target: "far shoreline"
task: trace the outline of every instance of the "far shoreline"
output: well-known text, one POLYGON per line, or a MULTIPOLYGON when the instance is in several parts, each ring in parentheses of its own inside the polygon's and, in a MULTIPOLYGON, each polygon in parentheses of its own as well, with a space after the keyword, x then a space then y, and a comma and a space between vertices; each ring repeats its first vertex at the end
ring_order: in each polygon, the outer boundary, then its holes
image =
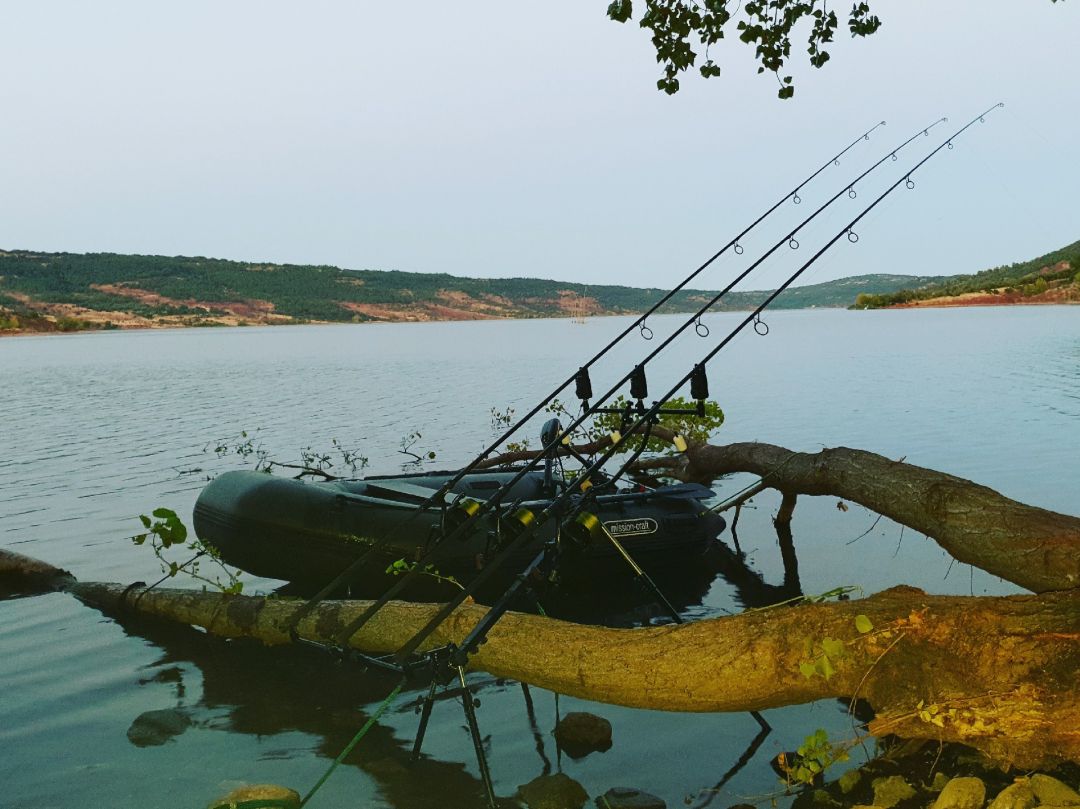
MULTIPOLYGON (((575 316, 550 317, 495 317, 427 319, 373 320, 356 322, 340 321, 272 322, 254 322, 230 324, 183 324, 169 323, 146 325, 132 325, 109 328, 47 329, 30 329, 0 330, 0 338, 52 337, 123 332, 139 332, 211 329, 233 330, 250 328, 316 326, 360 326, 470 322, 553 320, 577 322, 575 316)), ((1080 301, 1049 301, 946 303, 915 302, 881 307, 810 307, 775 310, 784 312, 831 311, 902 311, 952 309, 974 309, 1059 306, 1072 307, 1080 305, 1080 301)), ((588 318, 629 317, 641 316, 641 312, 591 314, 588 318)), ((734 314, 753 310, 725 310, 709 314, 734 314)), ((670 312, 657 316, 688 315, 691 312, 670 312)))

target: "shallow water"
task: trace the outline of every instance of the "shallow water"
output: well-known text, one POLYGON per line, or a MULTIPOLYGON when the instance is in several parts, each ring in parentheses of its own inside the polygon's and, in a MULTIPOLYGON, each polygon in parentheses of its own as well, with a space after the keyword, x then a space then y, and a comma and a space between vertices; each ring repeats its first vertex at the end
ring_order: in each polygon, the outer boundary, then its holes
MULTIPOLYGON (((614 317, 575 324, 565 320, 239 329, 85 334, 0 340, 0 545, 70 569, 83 580, 152 581, 159 576, 153 556, 126 539, 138 529, 137 515, 163 504, 186 516, 207 476, 245 463, 212 453, 215 440, 248 430, 274 456, 294 459, 305 446, 326 447, 334 437, 372 458, 371 473, 400 470, 400 437, 415 429, 423 434, 416 448, 437 450, 436 468, 461 464, 491 438, 490 407, 526 409, 628 322, 614 317)), ((63 594, 0 601, 0 805, 18 807, 202 805, 238 781, 286 783, 306 792, 392 686, 317 659, 210 641, 199 633, 119 625, 63 594), (132 721, 146 711, 179 708, 192 723, 164 745, 138 746, 127 738, 132 721)), ((976 480, 1024 502, 1075 514, 1080 482, 1075 436, 1080 423, 1080 307, 1030 307, 889 312, 803 311, 770 314, 768 337, 742 333, 710 366, 711 389, 728 417, 716 440, 763 440, 802 450, 839 445, 863 448, 976 480)), ((777 787, 767 761, 820 726, 843 738, 851 723, 835 701, 765 712, 774 729, 719 794, 708 791, 734 766, 759 729, 749 714, 685 715, 623 709, 561 698, 559 711, 590 710, 613 722, 614 747, 576 762, 558 754, 551 734, 556 708, 554 695, 533 689, 534 723, 519 685, 475 675, 497 792, 503 796, 538 775, 561 768, 595 796, 618 784, 643 788, 675 804, 726 806, 777 787)), ((833 499, 802 499, 794 523, 802 589, 809 594, 853 584, 872 592, 900 582, 946 593, 1008 593, 1014 586, 949 560, 936 544, 883 520, 865 535, 875 519, 859 506, 841 512, 833 499)), ((400 697, 311 805, 464 806, 477 804, 482 792, 459 705, 438 703, 420 766, 404 764, 416 725, 413 693, 400 697)), ((751 571, 778 586, 784 575, 769 519, 777 501, 764 495, 740 519, 739 534, 751 571)), ((712 336, 683 338, 649 370, 653 396, 665 390, 743 316, 706 316, 712 336)), ((678 593, 688 618, 740 609, 740 590, 722 576, 698 577, 678 593)), ((634 337, 592 374, 598 393, 654 345, 634 337)), ((748 482, 738 475, 715 486, 721 498, 748 482)), ((650 322, 660 337, 681 320, 666 316, 650 322)), ((246 590, 270 589, 276 582, 251 580, 246 590)))

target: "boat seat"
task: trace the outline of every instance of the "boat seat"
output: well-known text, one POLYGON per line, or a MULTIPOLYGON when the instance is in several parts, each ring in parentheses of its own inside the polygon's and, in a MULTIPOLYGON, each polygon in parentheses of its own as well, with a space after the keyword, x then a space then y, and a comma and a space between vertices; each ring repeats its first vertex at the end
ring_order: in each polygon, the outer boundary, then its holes
MULTIPOLYGON (((401 500, 414 500, 418 502, 426 501, 436 493, 437 489, 420 486, 400 480, 387 479, 378 481, 367 481, 365 494, 375 497, 389 495, 388 499, 401 500)), ((454 493, 448 493, 442 498, 448 503, 457 497, 454 493)))

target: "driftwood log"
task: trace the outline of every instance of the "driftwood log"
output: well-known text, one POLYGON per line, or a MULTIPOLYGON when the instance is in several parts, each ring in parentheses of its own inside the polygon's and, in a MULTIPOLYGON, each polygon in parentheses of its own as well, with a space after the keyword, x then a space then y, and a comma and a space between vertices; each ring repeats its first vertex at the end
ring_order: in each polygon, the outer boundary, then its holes
MULTIPOLYGON (((493 628, 489 640, 471 660, 471 667, 586 699, 640 708, 701 712, 758 710, 826 698, 866 699, 875 710, 871 733, 964 742, 1003 764, 1042 768, 1064 760, 1080 762, 1080 693, 1075 679, 1080 668, 1080 592, 989 598, 932 596, 901 586, 862 600, 759 610, 681 625, 625 629, 586 626, 510 612, 493 628)), ((90 605, 118 617, 135 612, 200 627, 222 637, 250 637, 271 645, 291 642, 287 627, 304 602, 182 590, 130 588, 118 584, 78 583, 59 570, 56 584, 90 605)), ((392 602, 351 639, 355 648, 371 652, 393 652, 431 617, 438 606, 392 602)), ((300 637, 327 642, 369 603, 361 601, 323 602, 297 625, 300 637)), ((429 641, 432 646, 461 640, 486 610, 478 605, 461 606, 429 641)), ((17 572, 26 558, 0 550, 0 571, 17 572)), ((41 582, 41 563, 34 563, 34 573, 41 582)))

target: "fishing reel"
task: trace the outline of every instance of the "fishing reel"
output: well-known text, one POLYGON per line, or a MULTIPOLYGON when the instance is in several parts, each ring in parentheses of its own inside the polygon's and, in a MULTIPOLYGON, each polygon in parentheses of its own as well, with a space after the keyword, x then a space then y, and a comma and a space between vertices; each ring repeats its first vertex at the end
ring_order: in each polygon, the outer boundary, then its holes
MULTIPOLYGON (((442 534, 444 538, 452 534, 479 514, 481 507, 481 503, 475 499, 460 496, 443 510, 441 518, 441 524, 442 534)), ((465 531, 458 539, 463 542, 468 538, 469 533, 465 531)))
POLYGON ((605 527, 599 517, 588 511, 580 511, 565 521, 560 528, 560 536, 569 542, 571 546, 578 550, 583 550, 596 541, 602 539, 606 531, 605 527))

